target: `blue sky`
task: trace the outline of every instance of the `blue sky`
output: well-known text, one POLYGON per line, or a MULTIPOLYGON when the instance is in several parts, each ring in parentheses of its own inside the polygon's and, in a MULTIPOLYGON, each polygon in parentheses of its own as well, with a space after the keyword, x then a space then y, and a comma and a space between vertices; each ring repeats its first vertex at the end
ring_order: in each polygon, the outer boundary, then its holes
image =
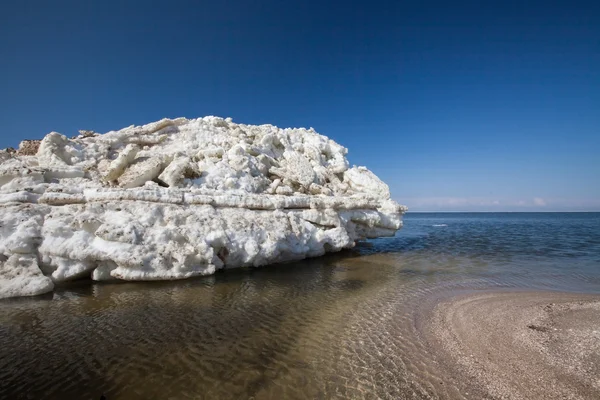
POLYGON ((413 210, 492 211, 600 210, 600 2, 473 1, 469 2, 309 1, 138 1, 4 1, 0 6, 0 124, 0 147, 15 146, 24 138, 39 138, 52 130, 71 136, 81 128, 103 132, 168 117, 230 116, 243 123, 312 127, 349 148, 350 163, 369 167, 391 186, 393 197, 413 210))

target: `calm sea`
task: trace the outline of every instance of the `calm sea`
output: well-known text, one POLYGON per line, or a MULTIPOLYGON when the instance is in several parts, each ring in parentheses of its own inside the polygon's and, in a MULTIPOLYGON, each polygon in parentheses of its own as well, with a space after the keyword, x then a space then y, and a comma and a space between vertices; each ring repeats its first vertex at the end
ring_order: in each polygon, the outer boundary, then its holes
POLYGON ((436 367, 436 357, 414 330, 420 307, 443 292, 497 289, 549 290, 600 293, 600 213, 410 213, 405 216, 405 226, 395 237, 378 239, 358 245, 355 249, 311 260, 248 270, 232 270, 209 277, 177 282, 98 284, 76 283, 43 297, 0 300, 0 399, 98 399, 104 394, 107 399, 174 399, 225 398, 229 399, 360 398, 444 398, 453 394, 451 385, 444 389, 444 372, 436 367))

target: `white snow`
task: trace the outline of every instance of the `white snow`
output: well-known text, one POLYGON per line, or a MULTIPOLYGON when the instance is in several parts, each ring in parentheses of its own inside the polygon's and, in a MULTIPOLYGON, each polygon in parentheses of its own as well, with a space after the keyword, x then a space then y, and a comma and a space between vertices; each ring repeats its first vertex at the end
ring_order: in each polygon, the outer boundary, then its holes
POLYGON ((55 283, 85 277, 97 280, 145 280, 178 279, 211 274, 218 269, 262 265, 316 256, 354 246, 357 240, 392 235, 401 227, 404 208, 391 199, 388 186, 365 167, 349 167, 345 148, 310 129, 281 129, 271 125, 252 126, 234 123, 230 118, 207 117, 196 119, 166 119, 143 126, 134 126, 100 135, 87 131, 72 139, 53 131, 40 142, 36 155, 34 141, 27 142, 28 153, 0 150, 0 297, 34 295, 53 290, 55 283))

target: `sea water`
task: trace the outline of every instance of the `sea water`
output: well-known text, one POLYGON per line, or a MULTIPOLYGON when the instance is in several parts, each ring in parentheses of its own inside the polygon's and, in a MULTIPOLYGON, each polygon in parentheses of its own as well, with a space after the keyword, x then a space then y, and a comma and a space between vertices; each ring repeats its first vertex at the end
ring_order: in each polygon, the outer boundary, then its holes
POLYGON ((395 237, 378 239, 357 245, 355 249, 310 260, 255 269, 230 270, 208 277, 176 282, 131 283, 74 283, 45 296, 0 300, 0 399, 100 399, 150 399, 253 398, 257 399, 332 398, 445 398, 454 395, 452 385, 436 361, 436 355, 419 335, 417 326, 421 307, 442 293, 493 289, 563 291, 600 293, 600 213, 407 213, 404 228, 395 237))

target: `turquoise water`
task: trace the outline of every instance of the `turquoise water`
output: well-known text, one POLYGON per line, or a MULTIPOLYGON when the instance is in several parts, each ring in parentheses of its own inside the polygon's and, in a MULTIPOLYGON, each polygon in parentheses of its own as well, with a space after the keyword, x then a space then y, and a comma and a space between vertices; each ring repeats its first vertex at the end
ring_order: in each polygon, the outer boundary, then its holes
POLYGON ((600 294, 600 213, 488 213, 424 214, 410 213, 405 216, 405 227, 394 237, 374 240, 347 251, 311 260, 256 269, 231 270, 210 277, 174 282, 98 284, 79 282, 42 297, 0 300, 0 398, 99 399, 103 393, 108 399, 253 398, 257 399, 306 398, 461 398, 457 385, 436 363, 436 355, 419 336, 415 325, 422 305, 444 292, 495 288, 574 291, 600 294))

